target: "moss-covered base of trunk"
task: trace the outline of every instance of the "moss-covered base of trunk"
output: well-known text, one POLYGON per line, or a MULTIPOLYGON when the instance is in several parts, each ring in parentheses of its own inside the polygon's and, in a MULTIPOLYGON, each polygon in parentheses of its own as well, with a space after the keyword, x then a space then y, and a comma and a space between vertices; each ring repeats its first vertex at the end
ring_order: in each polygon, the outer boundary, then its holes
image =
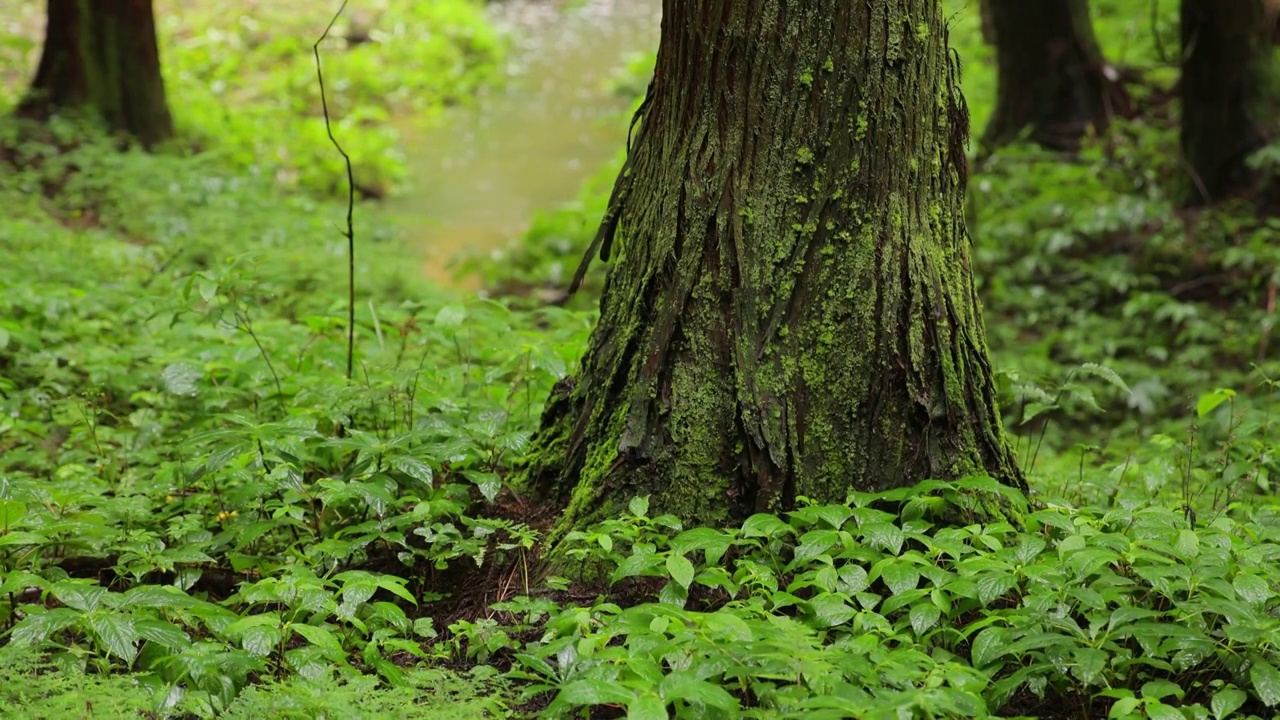
POLYGON ((985 473, 1017 487, 1024 485, 1001 427, 978 300, 974 291, 962 205, 966 169, 967 111, 957 86, 958 67, 947 51, 942 8, 913 0, 850 4, 842 0, 719 0, 666 2, 656 76, 594 249, 617 260, 603 291, 600 317, 574 385, 557 389, 535 440, 528 476, 534 490, 567 506, 559 531, 613 514, 635 495, 650 495, 653 509, 701 524, 728 524, 757 511, 785 511, 802 497, 841 502, 850 491, 872 491, 985 473))

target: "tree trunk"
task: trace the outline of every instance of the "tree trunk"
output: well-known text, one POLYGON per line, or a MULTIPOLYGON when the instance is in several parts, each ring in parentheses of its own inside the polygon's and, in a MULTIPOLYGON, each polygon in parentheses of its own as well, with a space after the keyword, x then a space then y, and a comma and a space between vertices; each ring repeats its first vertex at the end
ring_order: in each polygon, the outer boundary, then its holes
POLYGON ((1213 201, 1240 188, 1248 180, 1244 161, 1249 153, 1265 143, 1265 134, 1260 123, 1267 116, 1267 72, 1272 53, 1263 0, 1183 0, 1181 7, 1182 65, 1181 83, 1182 107, 1181 144, 1183 155, 1194 174, 1195 190, 1189 196, 1190 204, 1213 201))
POLYGON ((604 284, 600 317, 577 377, 554 390, 531 454, 531 481, 541 496, 568 502, 561 529, 604 517, 637 495, 650 494, 652 509, 709 524, 736 520, 754 511, 787 509, 799 496, 839 502, 852 490, 876 490, 985 473, 1014 486, 1024 485, 1002 429, 963 220, 968 115, 946 43, 946 17, 938 0, 665 0, 658 62, 633 146, 617 184, 593 251, 621 256, 604 284))
POLYGON ((1092 30, 1087 0, 985 0, 990 13, 996 47, 998 78, 996 107, 982 139, 988 151, 1014 140, 1030 129, 1030 139, 1048 149, 1073 150, 1089 127, 1102 131, 1113 116, 1123 111, 1128 102, 1122 89, 1112 78, 1114 71, 1106 64, 1092 30))
POLYGON ((159 55, 151 0, 48 0, 46 38, 36 76, 30 90, 17 109, 19 116, 44 119, 58 109, 90 109, 102 116, 111 130, 124 132, 149 147, 172 136, 173 129, 160 70, 159 55))
POLYGON ((996 46, 996 36, 992 6, 992 0, 979 0, 980 26, 982 39, 984 43, 990 46, 996 46))

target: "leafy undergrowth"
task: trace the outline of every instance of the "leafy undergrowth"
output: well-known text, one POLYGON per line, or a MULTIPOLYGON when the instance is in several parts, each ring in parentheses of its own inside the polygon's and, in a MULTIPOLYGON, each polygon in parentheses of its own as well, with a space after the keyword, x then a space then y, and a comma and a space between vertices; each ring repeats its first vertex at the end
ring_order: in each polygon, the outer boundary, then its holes
MULTIPOLYGON (((1016 505, 1026 501, 983 478, 852 497, 848 504, 806 506, 785 516, 754 515, 738 529, 683 528, 673 516, 648 517, 644 499, 633 501, 628 515, 571 537, 567 556, 611 571, 613 580, 643 602, 624 606, 608 600, 564 609, 537 623, 539 639, 522 645, 504 634, 516 668, 510 676, 530 682, 524 693, 551 697, 544 712, 555 717, 581 707, 625 707, 629 718, 690 717, 871 718, 1033 716, 1037 717, 1184 718, 1263 717, 1280 702, 1280 594, 1280 528, 1273 500, 1235 518, 1222 513, 1190 524, 1184 514, 1135 498, 1104 508, 1074 508, 1053 502, 1024 511, 1022 524, 964 524, 981 496, 997 493, 1016 505)), ((546 608, 508 603, 523 634, 546 608)))
MULTIPOLYGON (((1280 520, 1271 485, 1275 454, 1268 373, 1273 229, 1230 207, 1193 215, 1173 213, 1169 131, 1154 100, 1149 118, 1126 123, 1068 163, 1017 147, 987 160, 974 179, 976 254, 1019 454, 1034 476, 1029 500, 976 478, 751 518, 737 529, 686 528, 634 501, 627 515, 569 537, 551 577, 540 577, 539 536, 552 512, 507 484, 549 391, 581 353, 592 316, 552 307, 525 309, 443 293, 425 285, 388 229, 358 223, 356 352, 347 380, 345 243, 335 227, 344 210, 303 195, 282 195, 274 170, 244 174, 237 131, 211 126, 225 152, 183 157, 123 152, 68 120, 18 148, 25 170, 0 169, 0 504, 0 715, 20 717, 476 717, 529 714, 606 717, 1269 717, 1280 704, 1280 520), (1022 510, 1020 525, 977 523, 972 510, 994 492, 1022 510)), ((541 218, 532 234, 541 249, 515 263, 525 287, 572 273, 613 178, 606 169, 576 207, 541 218)), ((1135 34, 1118 1, 1093 3, 1107 47, 1135 34)), ((966 85, 980 119, 991 76, 971 60, 966 85)), ((320 177, 325 143, 299 140, 320 177)), ((959 15, 952 36, 973 43, 973 16, 959 15)), ((389 79, 353 74, 374 93, 389 79)), ((302 57, 292 91, 306 94, 302 57)))
MULTIPOLYGON (((474 672, 460 674, 445 670, 425 669, 406 671, 403 682, 389 688, 374 677, 361 677, 271 680, 245 689, 225 710, 216 713, 195 703, 179 700, 177 705, 187 713, 248 720, 272 719, 309 720, 320 718, 446 720, 494 717, 504 714, 504 683, 483 665, 474 672)), ((62 720, 73 717, 114 718, 156 717, 156 695, 165 691, 152 677, 136 674, 88 674, 60 671, 59 667, 43 662, 31 652, 8 647, 0 660, 7 674, 0 688, 0 715, 35 720, 62 720)))
MULTIPOLYGON (((219 155, 225 164, 277 180, 284 187, 323 193, 345 193, 340 162, 327 142, 312 49, 340 3, 307 3, 303 13, 295 0, 157 0, 154 5, 163 71, 169 101, 182 142, 219 155)), ((393 191, 407 173, 397 130, 435 121, 442 106, 467 100, 479 86, 497 81, 502 42, 488 22, 479 0, 379 0, 352 4, 321 48, 333 125, 355 162, 356 183, 367 195, 380 196, 393 191)), ((0 37, 0 108, 14 102, 33 76, 43 39, 44 3, 24 3, 6 16, 0 37)))
MULTIPOLYGON (((443 295, 402 270, 405 251, 379 230, 361 228, 357 275, 357 345, 353 382, 346 381, 345 243, 334 227, 343 210, 299 196, 281 197, 270 180, 228 172, 213 159, 117 153, 109 140, 80 135, 75 142, 26 149, 49 160, 33 170, 4 170, 0 315, 0 565, 4 636, 10 647, 38 650, 44 661, 71 675, 131 670, 146 676, 155 712, 227 713, 243 687, 262 680, 369 674, 401 683, 405 667, 424 659, 451 657, 447 646, 424 642, 442 633, 426 610, 456 606, 450 579, 524 558, 536 534, 520 522, 482 515, 502 490, 498 472, 524 445, 552 383, 560 378, 585 337, 587 318, 556 310, 516 314, 495 303, 443 295), (66 181, 55 200, 46 200, 41 187, 50 175, 66 181), (79 168, 68 177, 56 164, 79 168)), ((27 685, 15 670, 9 692, 27 685)))

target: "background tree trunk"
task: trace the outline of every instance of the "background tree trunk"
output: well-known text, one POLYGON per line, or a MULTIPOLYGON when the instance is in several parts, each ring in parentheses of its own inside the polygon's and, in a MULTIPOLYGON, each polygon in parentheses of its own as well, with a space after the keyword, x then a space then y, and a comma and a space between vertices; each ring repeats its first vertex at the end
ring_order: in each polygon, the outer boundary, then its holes
POLYGON ((30 90, 18 109, 20 116, 45 119, 57 109, 89 108, 100 114, 111 130, 125 132, 149 147, 172 136, 173 128, 160 69, 159 55, 151 0, 48 0, 46 38, 36 76, 30 90))
POLYGON ((980 27, 983 42, 990 46, 996 46, 996 35, 991 0, 979 0, 980 27))
POLYGON ((1183 154, 1194 174, 1195 190, 1188 196, 1191 204, 1213 201, 1237 189, 1248 180, 1244 162, 1248 154, 1262 145, 1266 138, 1261 122, 1267 115, 1268 66, 1273 62, 1263 0, 1183 0, 1181 5, 1182 71, 1180 84, 1182 99, 1181 145, 1183 154))
POLYGON ((790 506, 797 496, 842 502, 849 490, 875 490, 984 472, 1021 487, 1022 479, 1002 430, 963 221, 968 118, 947 46, 945 15, 937 0, 666 0, 655 76, 631 153, 619 178, 598 240, 602 256, 622 248, 602 293, 601 314, 576 380, 554 391, 532 453, 532 480, 542 496, 570 502, 562 527, 602 517, 637 494, 650 494, 653 509, 712 524, 790 506))
POLYGON ((1095 38, 1089 16, 1087 0, 984 0, 992 22, 995 40, 998 77, 996 106, 982 139, 985 149, 994 149, 1019 137, 1029 128, 1031 141, 1052 149, 1073 149, 1090 126, 1102 131, 1114 115, 1124 111, 1127 100, 1120 86, 1107 76, 1110 72, 1095 38))

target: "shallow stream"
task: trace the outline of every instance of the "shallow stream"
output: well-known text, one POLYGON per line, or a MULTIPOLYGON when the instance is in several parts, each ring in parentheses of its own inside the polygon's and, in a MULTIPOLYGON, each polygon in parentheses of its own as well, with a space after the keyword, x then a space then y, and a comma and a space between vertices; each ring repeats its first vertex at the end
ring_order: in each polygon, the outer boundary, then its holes
POLYGON ((407 132, 404 147, 409 159, 411 187, 386 203, 386 209, 414 242, 426 247, 426 274, 444 283, 455 284, 449 264, 461 254, 494 250, 520 235, 536 212, 575 199, 581 184, 625 144, 626 124, 622 116, 632 99, 611 90, 611 82, 631 58, 657 48, 661 0, 591 0, 564 3, 553 0, 506 0, 489 5, 496 26, 510 33, 512 44, 507 63, 508 82, 480 96, 475 103, 448 110, 443 122, 425 131, 407 132))

